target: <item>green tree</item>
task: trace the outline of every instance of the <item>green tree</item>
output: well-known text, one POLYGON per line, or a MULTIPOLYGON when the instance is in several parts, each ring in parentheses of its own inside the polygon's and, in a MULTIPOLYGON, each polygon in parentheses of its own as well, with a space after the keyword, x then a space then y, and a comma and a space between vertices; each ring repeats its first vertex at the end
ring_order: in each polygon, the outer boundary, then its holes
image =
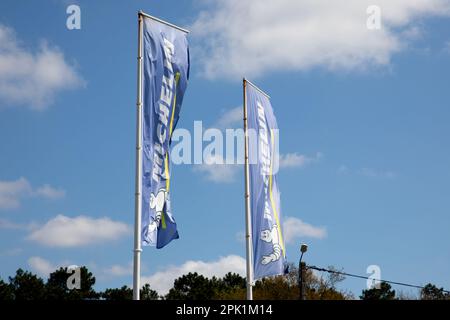
POLYGON ((326 277, 319 277, 314 274, 312 270, 308 269, 304 272, 305 284, 305 295, 307 300, 339 300, 350 299, 354 297, 350 294, 337 290, 336 285, 346 279, 344 275, 338 273, 344 270, 339 270, 332 266, 328 266, 328 270, 333 271, 326 273, 326 277))
POLYGON ((45 287, 44 282, 42 279, 31 273, 21 269, 17 269, 15 277, 9 277, 10 286, 11 286, 15 300, 43 300, 45 297, 45 287))
POLYGON ((140 291, 140 299, 143 300, 158 300, 159 298, 157 291, 151 289, 150 285, 148 283, 144 285, 140 291))
POLYGON ((132 300, 133 296, 133 292, 132 289, 124 285, 120 288, 113 288, 107 289, 102 293, 102 297, 106 300, 112 300, 116 301, 121 300, 132 300))
POLYGON ((218 300, 233 300, 238 299, 240 300, 245 299, 246 293, 245 294, 246 283, 245 279, 238 274, 229 272, 222 279, 212 280, 212 286, 215 291, 213 299, 218 300))
MULTIPOLYGON (((396 299, 399 300, 418 300, 418 296, 412 292, 397 291, 396 294, 396 299)), ((420 295, 420 292, 419 293, 420 295)))
POLYGON ((68 272, 68 268, 61 268, 57 270, 50 274, 49 278, 46 284, 46 298, 49 300, 75 300, 96 299, 100 296, 95 291, 93 287, 95 284, 96 280, 92 273, 84 266, 79 268, 80 276, 80 289, 69 289, 67 285, 67 281, 69 277, 74 273, 72 272, 68 272))
POLYGON ((394 300, 395 298, 395 290, 392 290, 390 284, 382 281, 379 288, 373 288, 365 290, 362 291, 362 295, 359 297, 363 300, 394 300))
MULTIPOLYGON (((125 285, 120 288, 110 288, 105 290, 101 295, 103 299, 108 300, 113 300, 117 301, 122 300, 133 300, 133 290, 125 285)), ((154 290, 152 290, 149 284, 145 284, 140 291, 140 300, 158 300, 160 295, 154 290)))
MULTIPOLYGON (((265 278, 256 282, 254 289, 254 299, 281 300, 298 300, 300 295, 299 282, 299 270, 295 265, 290 264, 288 274, 280 276, 265 278)), ((347 295, 339 291, 335 287, 336 284, 345 278, 329 272, 326 277, 318 277, 309 269, 304 266, 303 273, 303 280, 304 296, 306 300, 339 300, 346 299, 347 295)), ((336 270, 332 267, 329 267, 330 270, 336 270)))
POLYGON ((166 296, 166 299, 171 300, 207 300, 212 298, 215 292, 215 289, 212 284, 210 280, 199 274, 195 272, 196 273, 189 273, 179 278, 174 281, 174 285, 166 296))
POLYGON ((245 278, 244 278, 238 274, 229 272, 222 279, 223 285, 228 289, 241 289, 246 287, 246 283, 245 278))
POLYGON ((434 285, 430 283, 429 282, 421 291, 421 299, 424 300, 444 300, 449 299, 449 295, 445 293, 443 288, 439 288, 434 285))
MULTIPOLYGON (((257 299, 280 300, 295 300, 299 299, 300 292, 299 287, 299 270, 295 265, 290 264, 288 274, 281 276, 266 278, 256 282, 254 289, 254 298, 257 299)), ((346 278, 341 275, 334 273, 329 273, 324 277, 320 277, 314 274, 311 269, 303 268, 303 279, 304 295, 306 300, 340 300, 352 298, 352 296, 336 289, 336 284, 344 280, 346 278)), ((338 271, 333 267, 331 266, 327 269, 331 270, 338 271)))
MULTIPOLYGON (((190 273, 175 280, 173 287, 165 297, 166 299, 181 300, 208 300, 212 299, 225 300, 245 299, 246 295, 246 280, 238 274, 228 273, 222 278, 218 278, 214 277, 210 279, 196 273, 190 273)), ((298 268, 291 264, 287 275, 273 277, 269 277, 256 281, 253 291, 253 296, 255 300, 263 299, 266 300, 295 300, 299 299, 298 275, 298 268)), ((330 299, 334 300, 354 298, 353 296, 337 289, 336 284, 345 279, 342 275, 335 273, 331 273, 324 277, 318 277, 309 269, 303 271, 306 300, 330 299)), ((328 268, 332 270, 337 270, 332 267, 328 268)))
POLYGON ((253 295, 255 300, 296 300, 299 296, 299 292, 297 284, 292 283, 284 276, 278 276, 272 277, 264 278, 256 282, 253 291, 253 295))
POLYGON ((14 298, 13 290, 12 286, 8 283, 4 282, 1 278, 0 280, 0 301, 11 300, 15 299, 14 298))
MULTIPOLYGON (((298 268, 292 264, 289 265, 289 273, 285 275, 273 277, 269 277, 256 281, 253 291, 253 296, 255 300, 295 300, 299 299, 298 268)), ((352 298, 352 296, 336 289, 336 284, 344 279, 344 276, 334 273, 330 273, 325 277, 318 277, 309 269, 303 270, 303 277, 306 300, 339 300, 352 298)), ((226 299, 230 300, 237 299, 245 299, 246 295, 246 285, 244 277, 236 277, 236 285, 233 290, 223 290, 214 298, 219 299, 226 299)), ((226 276, 221 280, 226 283, 230 278, 226 276)), ((330 270, 336 270, 335 268, 329 267, 330 270)))

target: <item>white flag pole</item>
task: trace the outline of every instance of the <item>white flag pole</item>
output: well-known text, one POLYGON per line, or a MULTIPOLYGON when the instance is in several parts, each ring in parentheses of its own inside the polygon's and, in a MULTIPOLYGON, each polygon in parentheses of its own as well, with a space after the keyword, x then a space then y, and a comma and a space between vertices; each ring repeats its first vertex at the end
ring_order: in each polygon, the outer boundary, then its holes
POLYGON ((252 243, 252 231, 250 205, 250 196, 249 173, 249 140, 247 119, 246 84, 247 81, 244 77, 243 82, 243 100, 244 124, 245 146, 245 203, 246 225, 246 267, 247 289, 247 300, 253 300, 253 294, 252 290, 253 282, 252 243))
POLYGON ((135 193, 135 219, 134 242, 134 257, 133 264, 134 262, 133 277, 133 300, 140 300, 140 258, 142 250, 141 247, 141 216, 142 186, 141 181, 142 177, 141 173, 142 169, 142 151, 141 153, 142 145, 142 68, 143 64, 142 59, 142 54, 143 18, 140 11, 138 14, 138 52, 137 61, 138 59, 137 68, 137 100, 136 104, 137 108, 136 113, 137 111, 136 136, 136 162, 135 193))

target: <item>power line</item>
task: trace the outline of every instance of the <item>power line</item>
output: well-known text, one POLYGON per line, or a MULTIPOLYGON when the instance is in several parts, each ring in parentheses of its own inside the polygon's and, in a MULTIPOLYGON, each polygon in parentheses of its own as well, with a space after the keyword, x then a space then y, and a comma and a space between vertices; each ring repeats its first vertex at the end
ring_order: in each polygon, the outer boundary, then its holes
MULTIPOLYGON (((308 266, 308 265, 304 267, 307 269, 311 269, 323 272, 325 272, 343 275, 345 276, 363 279, 369 279, 387 283, 392 284, 409 287, 421 289, 425 289, 423 288, 425 287, 416 285, 399 282, 392 281, 379 279, 376 279, 365 276, 357 275, 339 271, 322 268, 321 268, 314 266, 308 266)), ((450 290, 441 290, 444 292, 450 294, 450 290)))

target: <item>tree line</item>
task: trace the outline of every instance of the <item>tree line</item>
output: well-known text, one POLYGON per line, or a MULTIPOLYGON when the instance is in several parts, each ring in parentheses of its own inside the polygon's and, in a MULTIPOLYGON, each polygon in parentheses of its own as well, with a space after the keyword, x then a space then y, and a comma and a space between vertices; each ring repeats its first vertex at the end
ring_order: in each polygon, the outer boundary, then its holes
MULTIPOLYGON (((46 281, 31 272, 20 269, 7 282, 0 279, 0 300, 132 300, 132 289, 125 285, 119 288, 109 288, 98 293, 94 288, 96 277, 85 267, 80 267, 80 289, 68 289, 67 281, 71 274, 67 272, 67 268, 61 268, 51 273, 46 281)), ((145 284, 140 291, 141 300, 156 300, 160 299, 175 300, 244 300, 246 296, 246 280, 236 273, 229 273, 221 278, 216 277, 208 278, 194 272, 182 276, 175 280, 173 286, 166 295, 161 295, 151 288, 150 284, 145 284)), ((289 273, 283 276, 265 278, 256 282, 253 290, 254 300, 294 300, 299 299, 299 293, 298 268, 290 264, 289 273)), ((339 274, 331 273, 325 277, 318 276, 308 269, 303 271, 303 277, 304 299, 309 300, 341 300, 356 299, 352 293, 337 288, 337 284, 343 281, 345 277, 339 274)), ((363 300, 378 300, 417 299, 417 297, 409 297, 395 292, 388 283, 382 282, 379 287, 363 290, 359 298, 363 300)), ((450 300, 450 296, 443 288, 439 288, 432 284, 427 284, 419 293, 419 299, 430 300, 450 300)), ((332 270, 336 268, 328 267, 332 270)))

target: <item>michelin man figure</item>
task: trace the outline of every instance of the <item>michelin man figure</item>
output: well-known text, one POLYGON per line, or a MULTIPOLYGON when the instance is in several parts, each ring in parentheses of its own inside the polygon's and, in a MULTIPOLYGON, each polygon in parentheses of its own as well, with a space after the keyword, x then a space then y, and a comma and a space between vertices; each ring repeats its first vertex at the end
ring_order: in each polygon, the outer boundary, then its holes
POLYGON ((264 242, 271 243, 273 248, 273 252, 269 255, 263 256, 261 263, 264 265, 266 265, 272 262, 276 261, 280 258, 282 250, 281 246, 279 242, 279 236, 277 224, 274 224, 272 228, 272 229, 263 230, 261 233, 261 238, 264 242))
POLYGON ((149 205, 151 209, 155 210, 156 213, 154 219, 150 224, 148 228, 148 232, 153 232, 159 227, 165 204, 167 209, 166 213, 169 218, 171 222, 175 223, 174 219, 170 212, 170 204, 168 194, 165 189, 161 188, 156 195, 156 196, 151 192, 149 205))

